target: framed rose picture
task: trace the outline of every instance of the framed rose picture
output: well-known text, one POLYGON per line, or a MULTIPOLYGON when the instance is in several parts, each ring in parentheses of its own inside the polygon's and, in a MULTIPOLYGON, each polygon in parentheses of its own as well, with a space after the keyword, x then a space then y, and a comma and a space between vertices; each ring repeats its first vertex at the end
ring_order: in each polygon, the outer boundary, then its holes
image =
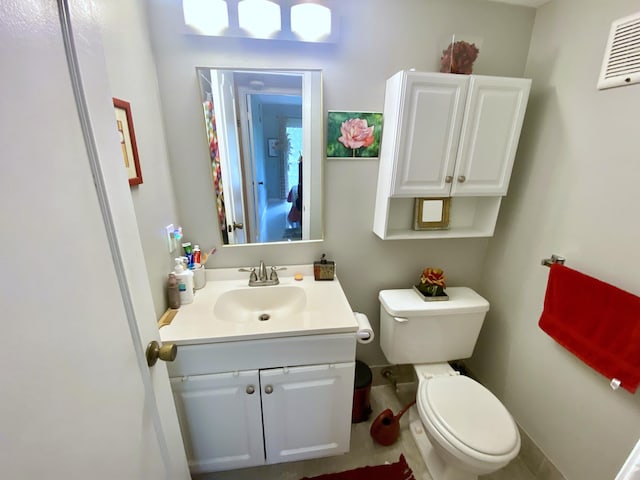
POLYGON ((327 126, 327 158, 379 158, 382 123, 382 113, 366 112, 329 111, 327 126))
POLYGON ((130 186, 142 184, 143 183, 139 160, 130 104, 126 101, 117 98, 113 98, 114 107, 116 119, 116 125, 119 136, 123 159, 125 168, 127 172, 130 186))

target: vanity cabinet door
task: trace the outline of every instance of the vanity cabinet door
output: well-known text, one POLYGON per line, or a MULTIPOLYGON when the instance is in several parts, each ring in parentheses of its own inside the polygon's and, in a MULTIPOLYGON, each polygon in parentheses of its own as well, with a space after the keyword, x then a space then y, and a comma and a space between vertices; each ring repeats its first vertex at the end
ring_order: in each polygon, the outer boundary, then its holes
POLYGON ((450 180, 453 174, 465 103, 468 81, 468 76, 460 75, 448 75, 418 72, 400 72, 401 83, 395 75, 389 80, 385 102, 385 121, 390 122, 395 116, 397 132, 387 131, 387 124, 383 133, 381 160, 385 162, 385 158, 391 154, 393 167, 391 197, 449 196, 450 180), (386 149, 392 141, 394 145, 394 151, 389 153, 386 149), (401 90, 393 96, 390 90, 401 90))
POLYGON ((531 82, 529 79, 480 76, 471 76, 464 117, 457 156, 454 177, 451 186, 451 196, 501 196, 506 195, 522 126, 531 82))
POLYGON ((264 464, 264 457, 259 378, 257 370, 239 372, 179 377, 172 378, 171 383, 180 425, 191 472, 196 473, 247 467, 264 464))
POLYGON ((260 375, 266 455, 269 464, 341 454, 349 450, 352 402, 355 362, 347 363, 261 370, 260 375))

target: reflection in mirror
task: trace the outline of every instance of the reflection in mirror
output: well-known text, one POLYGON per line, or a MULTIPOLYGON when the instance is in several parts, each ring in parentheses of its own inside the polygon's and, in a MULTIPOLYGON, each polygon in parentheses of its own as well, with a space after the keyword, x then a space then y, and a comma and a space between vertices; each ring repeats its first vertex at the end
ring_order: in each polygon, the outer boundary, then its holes
POLYGON ((225 245, 252 243, 285 242, 322 239, 322 159, 323 137, 321 72, 314 70, 269 70, 197 68, 201 93, 204 118, 221 235, 225 245))

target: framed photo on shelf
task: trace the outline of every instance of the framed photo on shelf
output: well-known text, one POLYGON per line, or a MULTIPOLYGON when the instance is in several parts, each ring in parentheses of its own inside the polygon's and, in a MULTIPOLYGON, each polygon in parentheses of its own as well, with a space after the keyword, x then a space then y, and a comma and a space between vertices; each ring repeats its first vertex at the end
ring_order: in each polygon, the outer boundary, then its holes
POLYGON ((448 197, 443 197, 439 198, 416 198, 414 210, 414 230, 442 230, 449 228, 449 217, 450 203, 451 199, 448 197))
POLYGON ((127 173, 130 186, 142 184, 143 183, 133 122, 132 117, 130 103, 121 99, 113 98, 114 107, 116 119, 116 125, 119 135, 124 164, 127 173))

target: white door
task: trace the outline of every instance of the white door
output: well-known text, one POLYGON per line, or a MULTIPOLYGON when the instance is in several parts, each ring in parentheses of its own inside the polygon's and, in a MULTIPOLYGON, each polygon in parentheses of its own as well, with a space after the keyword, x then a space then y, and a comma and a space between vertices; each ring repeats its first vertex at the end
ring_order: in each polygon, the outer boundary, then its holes
POLYGON ((245 244, 250 228, 247 224, 245 201, 245 197, 249 192, 245 191, 241 164, 239 136, 237 126, 238 125, 235 106, 235 91, 233 73, 229 71, 211 69, 212 93, 217 124, 218 142, 223 180, 226 219, 229 244, 245 244))
POLYGON ((506 195, 525 113, 531 83, 531 79, 477 76, 471 76, 455 171, 451 192, 452 196, 489 196, 506 195))
POLYGON ((245 175, 247 195, 247 213, 251 235, 248 243, 263 243, 263 211, 266 207, 266 190, 264 174, 264 168, 259 168, 256 150, 256 139, 251 97, 254 92, 246 87, 238 86, 238 104, 240 132, 242 147, 242 164, 245 175))
POLYGON ((335 455, 349 451, 353 386, 355 362, 346 363, 260 370, 260 376, 266 456, 269 464, 335 455))
POLYGON ((397 144, 397 154, 394 166, 391 197, 448 196, 454 168, 464 109, 468 79, 465 75, 448 75, 413 72, 407 72, 400 100, 401 104, 397 144))
POLYGON ((191 471, 197 473, 248 467, 264 464, 264 452, 258 370, 217 374, 176 377, 171 380, 182 431, 191 471))
POLYGON ((144 358, 144 347, 151 339, 159 339, 132 203, 115 131, 113 111, 94 8, 89 2, 76 1, 60 10, 71 15, 80 66, 73 72, 85 93, 75 98, 65 51, 56 1, 24 0, 20 2, 3 2, 0 8, 0 58, 4 67, 0 82, 4 94, 0 120, 1 173, 0 178, 0 222, 3 236, 0 268, 4 276, 0 297, 3 310, 2 386, 0 463, 3 477, 25 479, 62 478, 185 479, 189 476, 165 367, 162 362, 149 371, 144 358))

